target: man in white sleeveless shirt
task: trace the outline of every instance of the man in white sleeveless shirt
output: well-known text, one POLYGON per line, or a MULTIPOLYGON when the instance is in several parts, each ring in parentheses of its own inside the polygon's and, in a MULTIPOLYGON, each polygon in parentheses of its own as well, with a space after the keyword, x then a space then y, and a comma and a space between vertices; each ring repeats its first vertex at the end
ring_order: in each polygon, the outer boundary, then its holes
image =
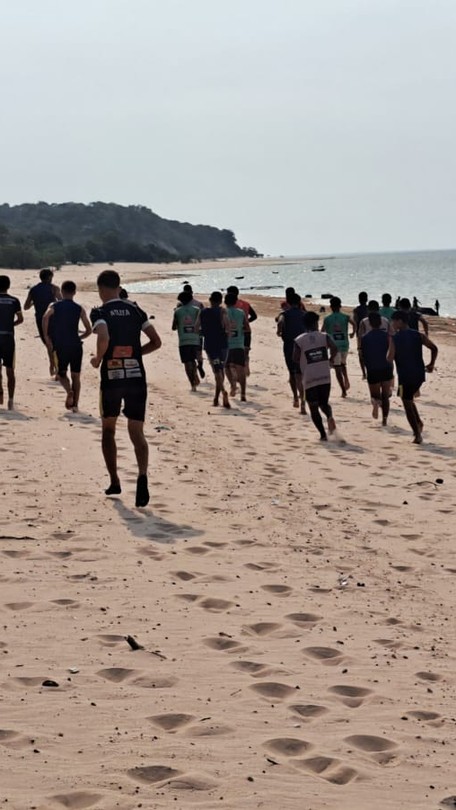
POLYGON ((336 427, 329 401, 331 382, 330 365, 338 351, 336 344, 326 333, 318 331, 318 314, 309 310, 305 315, 304 323, 307 331, 295 338, 294 361, 300 365, 305 398, 309 406, 312 419, 319 433, 322 441, 327 441, 327 435, 323 423, 320 410, 327 416, 329 434, 333 433, 336 427))

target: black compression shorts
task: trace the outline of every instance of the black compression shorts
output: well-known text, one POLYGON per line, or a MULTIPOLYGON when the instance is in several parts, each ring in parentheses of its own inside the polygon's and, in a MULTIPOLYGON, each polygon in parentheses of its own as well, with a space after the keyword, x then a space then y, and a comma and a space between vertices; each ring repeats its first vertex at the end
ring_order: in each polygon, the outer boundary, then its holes
POLYGON ((229 365, 236 365, 244 367, 245 365, 245 350, 241 348, 235 348, 233 349, 229 349, 226 363, 229 365))
POLYGON ((54 349, 57 360, 58 376, 65 376, 69 366, 72 373, 80 373, 81 371, 83 351, 82 344, 71 347, 58 347, 54 349))
POLYGON ((181 362, 185 364, 186 363, 196 361, 198 353, 200 349, 199 343, 198 345, 185 345, 179 347, 179 351, 181 362))
POLYGON ((147 389, 146 384, 124 384, 126 385, 101 388, 100 393, 100 410, 102 418, 118 417, 121 411, 122 400, 124 404, 123 413, 127 419, 135 420, 144 422, 147 396, 147 389))
POLYGON ((326 384, 323 384, 312 387, 305 390, 305 399, 309 404, 316 404, 320 406, 324 406, 328 404, 330 392, 330 383, 326 384))
POLYGON ((393 378, 393 374, 390 368, 385 368, 383 369, 378 369, 367 371, 367 380, 369 384, 378 384, 378 383, 391 381, 393 378))
POLYGON ((15 340, 13 335, 7 334, 5 335, 0 335, 0 364, 3 364, 7 368, 14 368, 15 362, 15 340))
POLYGON ((422 380, 421 382, 411 383, 399 384, 398 391, 398 395, 401 399, 406 400, 413 400, 415 395, 418 393, 422 384, 422 380))

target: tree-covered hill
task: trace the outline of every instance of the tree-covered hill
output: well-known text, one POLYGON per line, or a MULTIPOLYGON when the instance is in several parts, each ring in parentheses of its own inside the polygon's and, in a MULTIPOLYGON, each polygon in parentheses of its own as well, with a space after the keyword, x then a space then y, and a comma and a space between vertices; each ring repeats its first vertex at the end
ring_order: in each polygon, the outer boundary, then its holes
POLYGON ((64 263, 113 261, 154 262, 185 261, 249 255, 258 255, 254 248, 240 248, 232 231, 205 225, 196 225, 163 219, 145 206, 123 206, 112 203, 95 202, 88 205, 73 202, 58 204, 40 202, 36 204, 0 205, 0 267, 39 267, 46 265, 60 265, 64 263))

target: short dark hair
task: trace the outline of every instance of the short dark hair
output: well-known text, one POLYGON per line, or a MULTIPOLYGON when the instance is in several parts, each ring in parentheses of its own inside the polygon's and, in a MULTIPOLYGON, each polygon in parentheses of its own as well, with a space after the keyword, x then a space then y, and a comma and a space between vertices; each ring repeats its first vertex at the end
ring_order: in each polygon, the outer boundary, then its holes
POLYGON ((184 292, 188 292, 192 294, 192 298, 193 296, 193 291, 192 287, 189 283, 185 283, 187 284, 184 284, 183 289, 184 292))
POLYGON ((232 294, 234 294, 236 297, 237 298, 239 294, 239 290, 237 286, 233 285, 230 285, 227 289, 227 293, 232 294))
POLYGON ((290 295, 289 302, 290 305, 299 307, 301 304, 301 297, 298 293, 294 292, 294 293, 290 295))
POLYGON ((285 290, 285 296, 287 303, 291 304, 293 295, 295 294, 295 288, 293 287, 287 287, 285 290))
POLYGON ((379 311, 379 305, 378 301, 374 300, 370 300, 368 303, 368 310, 371 312, 375 312, 379 311))
POLYGON ((97 279, 97 287, 104 287, 108 289, 114 290, 120 287, 120 276, 116 271, 112 270, 103 270, 99 275, 97 279))
POLYGON ((407 298, 401 298, 399 302, 400 309, 403 310, 407 310, 411 309, 411 303, 409 299, 407 298))
POLYGON ((332 309, 340 309, 342 303, 340 298, 336 296, 333 296, 330 300, 330 305, 332 309))
POLYGON ((363 291, 359 293, 358 298, 360 304, 366 304, 368 300, 368 296, 367 292, 363 291))
POLYGON ((376 311, 373 311, 369 313, 368 318, 370 324, 372 328, 379 328, 381 325, 381 318, 380 313, 376 311))
POLYGON ((227 306, 234 306, 236 303, 237 299, 237 295, 233 292, 228 292, 226 293, 224 301, 227 306))
POLYGON ((390 306, 392 300, 392 296, 388 293, 384 293, 382 296, 382 302, 384 306, 390 306))
POLYGON ((44 268, 40 270, 39 276, 41 281, 44 282, 49 280, 53 278, 53 271, 49 268, 44 268))
POLYGON ((217 303, 221 304, 223 300, 222 292, 218 291, 213 291, 210 296, 209 300, 211 301, 209 302, 217 303))
POLYGON ((177 297, 178 301, 182 302, 180 303, 184 305, 185 305, 191 302, 193 296, 191 292, 183 290, 177 297))
POLYGON ((66 281, 61 284, 61 291, 62 293, 66 293, 75 294, 76 292, 76 285, 73 281, 69 280, 66 281))
POLYGON ((128 298, 128 292, 124 287, 120 287, 119 294, 119 298, 123 300, 129 299, 128 298))
POLYGON ((409 320, 408 314, 406 311, 402 310, 397 310, 392 314, 391 319, 393 321, 397 321, 399 320, 406 324, 408 324, 409 320))
POLYGON ((0 291, 5 292, 9 289, 10 285, 10 279, 9 277, 5 275, 1 275, 0 278, 0 291))
POLYGON ((314 327, 317 323, 318 325, 319 318, 318 314, 316 312, 312 311, 307 311, 304 316, 304 325, 309 328, 314 327))

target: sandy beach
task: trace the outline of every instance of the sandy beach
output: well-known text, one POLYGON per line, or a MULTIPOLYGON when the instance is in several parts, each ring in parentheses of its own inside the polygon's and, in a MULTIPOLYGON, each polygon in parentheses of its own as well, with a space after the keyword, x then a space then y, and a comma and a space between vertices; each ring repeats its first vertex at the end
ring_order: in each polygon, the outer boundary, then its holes
MULTIPOLYGON (((253 344, 246 403, 234 402, 231 412, 212 407, 213 385, 210 370, 196 395, 189 392, 171 324, 174 296, 134 296, 154 320, 164 346, 145 360, 149 387, 146 433, 151 446, 151 503, 145 510, 134 509, 136 468, 123 417, 118 424, 123 495, 108 500, 102 493, 108 481, 101 453, 97 371, 88 363, 96 338, 86 340, 79 415, 65 412, 63 389, 49 378, 46 356, 31 311, 17 330, 16 411, 0 408, 2 477, 0 603, 0 806, 17 810, 118 810, 177 808, 244 810, 428 810, 456 807, 455 727, 456 721, 456 556, 453 521, 456 507, 456 348, 453 322, 431 322, 431 336, 441 349, 434 374, 429 375, 418 404, 425 424, 424 445, 415 446, 399 399, 394 395, 388 429, 373 421, 353 342, 348 367, 352 387, 345 401, 333 380, 332 401, 338 431, 324 446, 311 422, 293 409, 280 341, 275 335, 276 302, 256 298, 261 316, 252 326, 253 344), (126 639, 130 634, 144 649, 132 650, 126 639), (42 686, 48 678, 59 686, 42 686)), ((98 300, 94 281, 101 267, 63 268, 53 281, 75 280, 81 291, 76 300, 89 310, 98 300)), ((12 293, 23 301, 37 271, 10 271, 12 293)), ((125 281, 147 277, 151 270, 116 266, 125 281)))

